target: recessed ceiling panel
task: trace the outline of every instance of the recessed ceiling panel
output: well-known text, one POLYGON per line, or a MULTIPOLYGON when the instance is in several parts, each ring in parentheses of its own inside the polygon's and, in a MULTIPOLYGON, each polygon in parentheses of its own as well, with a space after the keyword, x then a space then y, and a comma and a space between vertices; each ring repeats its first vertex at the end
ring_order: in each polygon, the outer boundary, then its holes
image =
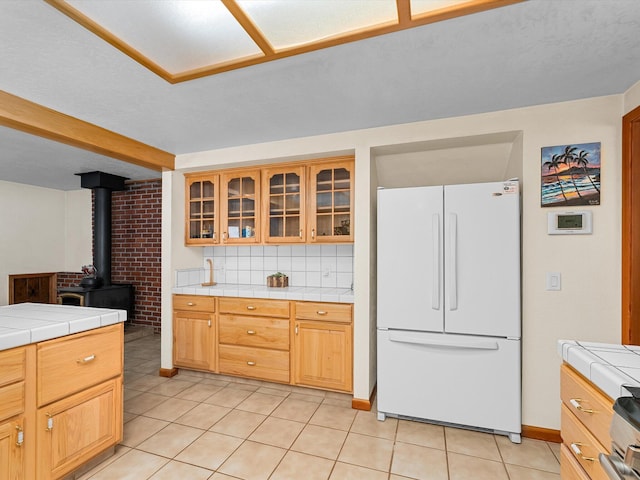
POLYGON ((218 0, 112 0, 108 2, 85 0, 66 0, 69 4, 167 71, 173 74, 252 56, 261 56, 262 52, 225 6, 218 0))
POLYGON ((412 19, 428 13, 443 9, 457 6, 469 3, 474 3, 470 0, 410 0, 412 19))
POLYGON ((277 50, 293 47, 382 24, 398 22, 396 0, 350 0, 346 1, 328 0, 236 0, 240 6, 269 40, 273 47, 277 50))

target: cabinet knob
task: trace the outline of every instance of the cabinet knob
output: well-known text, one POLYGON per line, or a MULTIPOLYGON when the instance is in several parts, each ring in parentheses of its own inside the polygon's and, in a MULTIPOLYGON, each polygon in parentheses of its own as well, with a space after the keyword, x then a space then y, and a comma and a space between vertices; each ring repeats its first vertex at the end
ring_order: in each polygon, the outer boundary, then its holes
POLYGON ((311 238, 314 239, 315 239, 315 229, 312 229, 311 232, 311 238))
POLYGON ((319 310, 321 311, 317 311, 316 313, 321 316, 325 316, 329 313, 326 311, 325 311, 319 310))
POLYGON ((299 238, 302 239, 303 239, 303 231, 301 228, 299 231, 299 238))
POLYGON ((251 305, 248 305, 246 308, 251 311, 256 310, 256 307, 251 305))
POLYGON ((257 333, 253 330, 247 330, 247 334, 250 335, 254 335, 257 333))
POLYGON ((90 355, 81 359, 77 360, 77 364, 84 365, 82 364, 87 364, 95 360, 97 355, 93 354, 91 355, 90 355))
POLYGON ((23 445, 24 441, 24 433, 22 428, 18 425, 16 425, 17 434, 16 445, 17 447, 21 447, 23 445))
POLYGON ((256 362, 254 361, 247 361, 247 365, 250 366, 255 366, 256 364, 256 362))
POLYGON ((188 301, 187 306, 195 306, 195 303, 193 302, 189 302, 188 301))

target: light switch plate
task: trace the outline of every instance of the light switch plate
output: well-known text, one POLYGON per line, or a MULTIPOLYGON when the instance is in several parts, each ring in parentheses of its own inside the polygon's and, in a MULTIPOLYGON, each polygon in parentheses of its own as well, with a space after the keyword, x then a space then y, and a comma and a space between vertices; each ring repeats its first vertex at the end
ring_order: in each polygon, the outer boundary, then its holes
POLYGON ((561 291, 561 272, 546 272, 546 291, 561 291))

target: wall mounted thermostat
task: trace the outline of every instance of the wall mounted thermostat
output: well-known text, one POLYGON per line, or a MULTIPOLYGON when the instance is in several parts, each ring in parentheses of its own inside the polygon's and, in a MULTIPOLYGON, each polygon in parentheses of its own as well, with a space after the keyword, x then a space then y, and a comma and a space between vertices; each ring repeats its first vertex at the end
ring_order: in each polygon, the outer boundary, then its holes
POLYGON ((566 211, 564 212, 558 212, 548 213, 548 234, 552 235, 565 234, 575 235, 578 234, 592 234, 592 211, 566 211))

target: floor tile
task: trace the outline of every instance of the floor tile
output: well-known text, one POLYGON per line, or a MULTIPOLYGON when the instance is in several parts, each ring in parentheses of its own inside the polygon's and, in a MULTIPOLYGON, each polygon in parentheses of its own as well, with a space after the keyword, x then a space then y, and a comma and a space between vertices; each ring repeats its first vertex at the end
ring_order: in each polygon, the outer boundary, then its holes
POLYGON ((502 461, 496 442, 495 437, 486 433, 479 432, 456 428, 445 427, 446 447, 447 451, 498 461, 502 461))
POLYGON ((321 404, 309 421, 310 424, 342 430, 348 431, 350 428, 356 415, 357 411, 349 408, 321 404))
POLYGON ((135 414, 142 414, 168 400, 170 397, 147 393, 142 393, 142 394, 134 397, 124 402, 124 411, 135 414))
POLYGON ((256 390, 256 393, 260 393, 285 397, 291 393, 291 387, 288 385, 282 385, 273 383, 268 386, 263 386, 256 390))
POLYGON ((292 446, 292 450, 333 460, 337 459, 338 456, 346 438, 347 432, 319 426, 311 425, 307 425, 300 434, 292 446))
POLYGON ((204 433, 204 430, 194 428, 182 425, 172 423, 135 447, 140 450, 170 458, 175 456, 204 433))
POLYGON ((122 444, 129 447, 135 447, 167 426, 169 422, 142 416, 138 416, 125 424, 122 444))
POLYGON ((330 476, 330 480, 387 480, 387 473, 369 469, 363 467, 337 462, 330 476))
POLYGON ((242 443, 241 439, 212 432, 206 432, 175 457, 175 460, 195 465, 210 470, 216 470, 242 443))
POLYGON ((504 464, 500 462, 459 454, 452 452, 448 454, 449 474, 450 480, 466 480, 470 479, 479 480, 508 480, 508 476, 504 464))
POLYGON ((433 448, 445 450, 444 429, 442 426, 415 421, 399 420, 398 425, 396 439, 399 442, 408 443, 433 448))
POLYGON ((178 479, 191 480, 207 480, 214 473, 210 470, 204 469, 203 468, 175 461, 170 461, 148 480, 174 480, 178 479))
POLYGON ((266 416, 254 413, 237 410, 233 410, 210 428, 211 431, 245 439, 263 422, 266 416))
POLYGON ((561 444, 559 443, 550 442, 546 442, 547 444, 558 461, 560 461, 560 456, 561 456, 560 452, 560 448, 561 444))
POLYGON ((165 377, 161 377, 157 375, 145 375, 132 382, 128 382, 127 387, 134 390, 147 391, 165 382, 169 381, 169 379, 165 377))
POLYGON ((192 386, 195 384, 192 382, 183 381, 181 380, 171 379, 168 381, 160 384, 147 391, 149 393, 153 393, 161 395, 170 396, 175 396, 187 388, 192 386))
POLYGON ((546 472, 545 471, 528 468, 515 465, 505 464, 510 480, 560 480, 560 474, 556 473, 546 472))
POLYGON ((545 441, 523 438, 521 444, 514 444, 505 436, 496 436, 496 440, 503 460, 505 464, 511 464, 545 471, 553 473, 560 473, 560 466, 558 460, 545 441))
POLYGON ((287 397, 290 399, 300 400, 312 403, 318 404, 318 405, 322 403, 325 397, 321 395, 313 395, 302 393, 293 392, 287 397))
POLYGON ((268 415, 283 401, 283 397, 281 396, 270 395, 262 393, 255 392, 235 407, 239 410, 247 411, 264 415, 268 415))
POLYGON ((199 403, 175 398, 168 398, 166 401, 151 409, 143 414, 150 417, 168 421, 173 421, 186 413, 198 405, 199 403))
POLYGON ((91 480, 137 480, 146 479, 156 472, 169 461, 169 459, 134 449, 126 453, 91 477, 91 480))
POLYGON ((229 408, 215 405, 201 403, 174 421, 177 423, 193 427, 207 430, 232 410, 229 408))
POLYGON ((204 402, 225 407, 233 408, 235 407, 249 396, 251 395, 252 391, 243 390, 236 388, 226 387, 204 400, 204 402))
POLYGON ((201 402, 214 394, 222 389, 222 387, 205 383, 196 383, 178 393, 175 397, 187 400, 201 402))
POLYGON ((388 472, 390 468, 393 446, 393 441, 354 433, 349 433, 338 458, 340 462, 352 464, 372 469, 388 472))
POLYGON ((301 422, 308 422, 318 408, 319 404, 293 398, 289 396, 275 409, 271 415, 275 417, 301 422))
MULTIPOLYGON (((391 468, 391 472, 398 475, 420 480, 448 480, 447 457, 447 453, 443 450, 404 443, 396 443, 393 454, 393 458, 391 468)), ((464 480, 469 480, 475 477, 468 477, 464 480)))
POLYGON ((284 419, 269 417, 250 435, 249 440, 270 445, 289 449, 305 426, 305 424, 284 419))
POLYGON ((131 448, 125 446, 121 444, 116 445, 114 454, 79 477, 77 480, 88 480, 94 475, 105 468, 127 452, 131 451, 131 448))
POLYGON ((384 421, 378 421, 376 412, 358 411, 350 431, 356 433, 392 440, 394 440, 396 435, 398 420, 392 418, 388 418, 384 421))
POLYGON ((261 444, 249 441, 246 441, 228 458, 218 470, 222 473, 241 478, 244 480, 266 480, 276 468, 285 454, 287 450, 267 445, 261 444))
POLYGON ((289 451, 282 460, 269 480, 326 480, 328 479, 334 465, 334 461, 297 452, 289 451))

